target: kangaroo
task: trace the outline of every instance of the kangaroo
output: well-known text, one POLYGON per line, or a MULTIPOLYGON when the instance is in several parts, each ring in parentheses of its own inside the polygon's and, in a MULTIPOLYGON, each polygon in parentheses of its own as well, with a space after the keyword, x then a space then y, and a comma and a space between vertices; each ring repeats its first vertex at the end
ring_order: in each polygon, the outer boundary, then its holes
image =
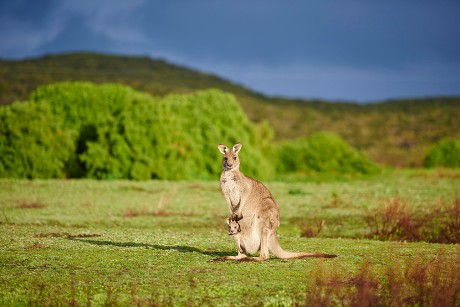
POLYGON ((239 223, 238 224, 239 219, 235 216, 230 216, 226 221, 228 225, 228 229, 229 235, 233 236, 234 239, 240 253, 244 253, 244 251, 241 246, 241 236, 240 238, 239 234, 241 231, 241 227, 239 223))
POLYGON ((221 188, 228 205, 230 216, 236 220, 240 227, 240 232, 233 236, 238 250, 237 256, 225 256, 214 260, 217 261, 233 260, 248 261, 264 261, 269 259, 270 251, 275 257, 284 259, 313 257, 324 258, 332 258, 338 256, 329 254, 319 253, 291 252, 283 250, 278 241, 277 234, 277 230, 280 225, 280 215, 279 208, 274 199, 270 191, 259 181, 244 175, 239 169, 240 163, 238 155, 242 147, 242 143, 236 143, 231 150, 227 146, 220 144, 218 147, 219 151, 223 154, 222 171, 220 179, 221 188), (252 254, 258 251, 260 251, 259 257, 249 257, 245 254, 252 254))

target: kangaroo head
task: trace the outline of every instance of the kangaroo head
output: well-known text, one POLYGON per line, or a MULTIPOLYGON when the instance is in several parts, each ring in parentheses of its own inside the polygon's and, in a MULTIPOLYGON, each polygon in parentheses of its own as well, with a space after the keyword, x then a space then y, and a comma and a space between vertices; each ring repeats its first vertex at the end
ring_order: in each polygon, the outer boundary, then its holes
POLYGON ((224 155, 222 165, 223 170, 226 170, 239 169, 240 162, 239 161, 238 154, 241 149, 242 145, 241 143, 236 143, 231 150, 226 146, 221 144, 218 147, 219 151, 224 155))
POLYGON ((241 228, 236 219, 230 217, 228 218, 227 219, 228 229, 229 235, 234 235, 240 232, 241 232, 241 228))

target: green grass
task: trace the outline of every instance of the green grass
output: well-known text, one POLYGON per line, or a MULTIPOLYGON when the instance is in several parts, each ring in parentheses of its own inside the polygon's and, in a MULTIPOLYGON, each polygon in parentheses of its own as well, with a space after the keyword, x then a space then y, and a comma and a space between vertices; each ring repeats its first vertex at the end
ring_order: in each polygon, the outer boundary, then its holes
POLYGON ((375 176, 335 180, 280 182, 267 182, 281 209, 280 241, 285 250, 333 253, 339 256, 334 259, 311 259, 285 260, 274 259, 261 263, 213 262, 208 261, 224 255, 237 254, 233 242, 227 234, 225 221, 227 209, 217 181, 205 182, 54 180, 0 180, 0 305, 279 305, 304 304, 320 276, 337 276, 351 283, 366 263, 371 263, 373 273, 383 285, 388 284, 388 268, 393 267, 408 267, 414 262, 429 264, 436 260, 442 271, 457 270, 460 264, 460 249, 456 244, 433 244, 422 242, 386 242, 353 238, 361 237, 369 231, 362 217, 366 210, 378 209, 388 198, 399 197, 416 210, 427 210, 435 204, 449 203, 460 195, 460 177, 458 172, 436 171, 398 171, 375 176), (300 223, 295 222, 302 219, 312 221, 327 219, 326 225, 318 238, 301 237, 300 223))

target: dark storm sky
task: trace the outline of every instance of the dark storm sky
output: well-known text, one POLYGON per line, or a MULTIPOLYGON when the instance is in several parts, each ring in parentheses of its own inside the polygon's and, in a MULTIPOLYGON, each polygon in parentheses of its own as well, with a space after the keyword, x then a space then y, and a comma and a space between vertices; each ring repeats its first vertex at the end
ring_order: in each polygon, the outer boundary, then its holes
POLYGON ((0 58, 14 59, 67 51, 91 51, 135 55, 147 55, 215 74, 266 94, 308 98, 337 99, 364 102, 393 98, 460 95, 460 1, 351 1, 237 0, 227 1, 211 0, 181 1, 113 0, 49 1, 18 0, 0 2, 0 58))

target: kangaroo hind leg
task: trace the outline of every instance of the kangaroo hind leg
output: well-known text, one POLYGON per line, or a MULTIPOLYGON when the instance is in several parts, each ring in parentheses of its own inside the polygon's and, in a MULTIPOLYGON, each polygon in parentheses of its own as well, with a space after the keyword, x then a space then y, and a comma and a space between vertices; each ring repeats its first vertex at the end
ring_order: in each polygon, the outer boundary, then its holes
POLYGON ((245 261, 257 261, 257 262, 261 261, 265 261, 269 259, 269 241, 270 237, 272 234, 272 230, 268 228, 264 227, 261 231, 261 238, 260 253, 259 257, 249 257, 242 260, 245 261))
POLYGON ((262 233, 261 241, 260 258, 263 260, 268 260, 269 258, 269 240, 272 233, 271 229, 267 228, 263 228, 262 233))

